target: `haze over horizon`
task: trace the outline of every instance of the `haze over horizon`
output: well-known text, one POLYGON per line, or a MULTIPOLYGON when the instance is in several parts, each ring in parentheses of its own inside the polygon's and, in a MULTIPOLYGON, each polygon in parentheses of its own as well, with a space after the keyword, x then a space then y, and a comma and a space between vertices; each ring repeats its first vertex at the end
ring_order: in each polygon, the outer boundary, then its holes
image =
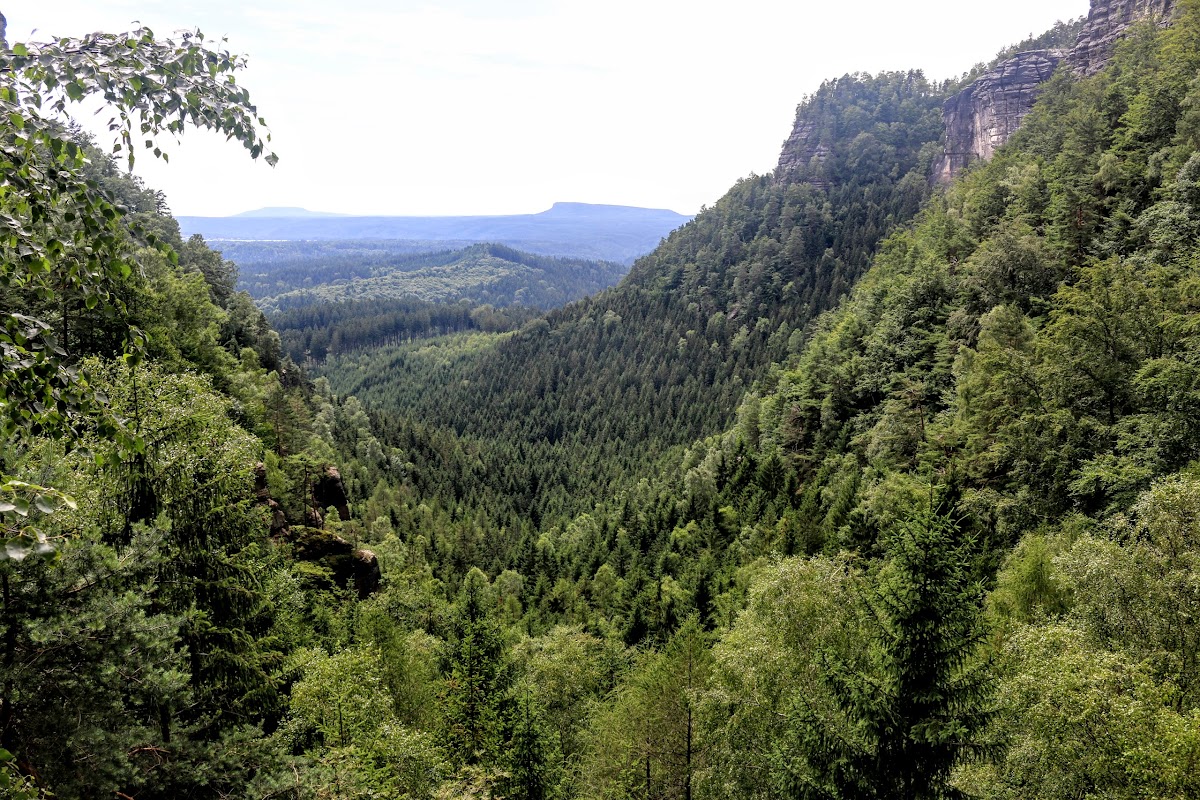
POLYGON ((359 0, 332 8, 312 0, 235 3, 224 0, 58 0, 53 4, 18 0, 5 4, 10 42, 131 29, 139 21, 161 34, 198 25, 208 36, 227 36, 229 50, 250 55, 250 67, 239 79, 269 122, 281 163, 274 169, 248 161, 243 150, 217 136, 192 132, 178 145, 167 141, 170 165, 142 155, 135 170, 182 216, 226 216, 262 207, 301 207, 333 213, 378 216, 496 215, 534 213, 562 200, 672 210, 689 215, 718 199, 739 178, 773 169, 798 103, 829 78, 856 71, 923 69, 932 79, 955 78, 991 53, 1087 11, 1087 0, 1015 0, 998 16, 990 8, 940 0, 901 4, 873 0, 832 6, 749 0, 733 11, 717 2, 615 0, 604 4, 558 0, 518 0, 510 3, 359 0))
MULTIPOLYGON (((266 206, 222 215, 178 215, 200 217, 208 216, 225 217, 304 217, 395 216, 506 216, 510 215, 471 215, 447 214, 437 215, 351 214, 323 209, 314 209, 298 206, 266 206)), ((615 208, 636 208, 649 211, 673 211, 673 209, 650 209, 622 204, 600 204, 580 203, 573 201, 555 201, 549 207, 531 211, 521 211, 511 212, 511 215, 536 215, 549 213, 563 206, 607 206, 615 208)))

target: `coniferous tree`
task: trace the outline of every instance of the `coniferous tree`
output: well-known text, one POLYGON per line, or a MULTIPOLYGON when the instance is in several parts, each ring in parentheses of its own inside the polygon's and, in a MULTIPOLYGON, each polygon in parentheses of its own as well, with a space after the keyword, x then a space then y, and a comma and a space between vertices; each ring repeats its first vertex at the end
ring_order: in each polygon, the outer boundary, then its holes
POLYGON ((812 737, 811 761, 820 777, 800 793, 806 798, 932 800, 958 796, 949 783, 952 769, 964 759, 985 752, 981 734, 990 717, 991 677, 988 663, 980 658, 982 589, 970 572, 974 545, 950 516, 924 511, 901 525, 889 544, 889 559, 864 599, 874 626, 873 641, 864 642, 871 656, 866 670, 831 662, 828 679, 835 700, 851 724, 852 742, 819 735, 812 737))
POLYGON ((511 677, 502 630, 490 614, 491 590, 487 577, 477 568, 472 568, 464 579, 452 622, 452 633, 449 648, 448 678, 443 697, 444 743, 458 765, 491 766, 497 763, 504 740, 504 728, 507 723, 511 677))

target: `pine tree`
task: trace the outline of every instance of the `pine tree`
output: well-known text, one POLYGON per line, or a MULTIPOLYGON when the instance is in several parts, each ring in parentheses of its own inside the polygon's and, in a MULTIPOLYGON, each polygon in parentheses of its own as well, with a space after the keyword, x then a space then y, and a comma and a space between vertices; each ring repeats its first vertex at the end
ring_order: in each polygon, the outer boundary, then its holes
POLYGON ((551 753, 552 745, 549 734, 541 718, 541 709, 537 708, 531 697, 527 695, 519 700, 508 757, 508 777, 505 796, 514 800, 546 800, 554 795, 552 773, 556 760, 551 753))

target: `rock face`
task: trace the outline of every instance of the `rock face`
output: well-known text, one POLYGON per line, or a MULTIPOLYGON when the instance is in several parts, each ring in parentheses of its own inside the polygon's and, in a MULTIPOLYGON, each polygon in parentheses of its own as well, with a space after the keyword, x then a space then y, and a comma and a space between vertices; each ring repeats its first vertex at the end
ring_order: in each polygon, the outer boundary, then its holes
POLYGON ((1149 18, 1157 20, 1161 26, 1168 24, 1175 10, 1177 0, 1093 0, 1085 26, 1068 58, 1068 63, 1073 71, 1081 75, 1091 75, 1101 70, 1106 64, 1116 42, 1133 24, 1149 18))
POLYGON ((321 509, 332 507, 336 509, 341 521, 346 521, 350 519, 350 512, 348 500, 340 473, 336 467, 328 466, 313 488, 313 495, 316 505, 321 509))
POLYGON ((361 549, 354 552, 354 584, 360 599, 364 599, 379 590, 381 582, 381 569, 376 554, 372 551, 365 549, 361 549))
POLYGON ((264 462, 258 462, 254 468, 256 497, 259 504, 266 506, 271 516, 270 533, 273 538, 288 534, 288 521, 280 505, 270 494, 267 477, 267 470, 264 462))
POLYGON ((366 549, 358 549, 342 537, 327 531, 305 527, 291 529, 289 537, 296 558, 313 565, 318 569, 308 571, 308 577, 321 585, 346 588, 353 586, 361 600, 378 591, 381 581, 381 570, 375 553, 366 549))
POLYGON ((293 525, 278 502, 271 496, 266 465, 260 461, 254 468, 256 500, 271 514, 270 535, 278 542, 290 542, 297 561, 313 565, 308 574, 319 583, 347 588, 353 585, 360 598, 365 598, 378 590, 381 582, 381 568, 374 552, 357 548, 340 536, 324 530, 324 518, 321 510, 333 506, 343 522, 350 519, 348 500, 340 473, 334 466, 327 466, 311 489, 311 498, 304 508, 303 519, 299 525, 293 525))
POLYGON ((1177 0, 1092 0, 1088 18, 1073 49, 1068 53, 1057 51, 1033 51, 1019 54, 990 71, 945 104, 946 146, 944 155, 935 167, 933 179, 945 185, 973 161, 990 159, 995 150, 1006 142, 1032 108, 1041 84, 1051 76, 1059 63, 1064 61, 1072 71, 1081 76, 1093 75, 1105 66, 1117 41, 1135 24, 1150 18, 1167 26, 1175 10, 1177 0))
POLYGON ((1002 63, 945 103, 943 113, 946 130, 946 151, 935 169, 935 180, 945 184, 975 160, 989 160, 997 148, 1005 143, 1032 109, 1040 87, 1053 73, 1066 54, 1062 51, 1042 50, 1022 53, 1002 63))
POLYGON ((810 183, 824 189, 825 181, 821 179, 819 167, 827 160, 830 154, 829 148, 821 143, 814 123, 807 120, 797 119, 793 132, 784 144, 776 171, 776 175, 781 177, 804 170, 810 183))

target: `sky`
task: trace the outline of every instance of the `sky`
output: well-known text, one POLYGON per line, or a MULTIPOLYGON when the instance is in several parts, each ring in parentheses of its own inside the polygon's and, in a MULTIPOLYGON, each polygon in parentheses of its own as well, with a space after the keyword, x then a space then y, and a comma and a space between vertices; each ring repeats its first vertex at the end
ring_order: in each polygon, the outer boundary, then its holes
POLYGON ((240 80, 270 125, 278 167, 251 161, 241 146, 200 130, 164 142, 169 165, 145 155, 134 169, 150 186, 164 191, 175 214, 221 216, 267 206, 299 206, 318 211, 376 215, 508 214, 541 212, 558 200, 671 209, 688 215, 716 202, 739 178, 772 170, 793 122, 796 106, 825 79, 849 72, 920 69, 936 81, 958 76, 1006 46, 1088 11, 1088 0, 1011 0, 1001 5, 949 0, 602 0, 340 0, 5 0, 9 43, 149 26, 160 36, 198 26, 207 37, 228 37, 227 48, 250 58, 240 80))

